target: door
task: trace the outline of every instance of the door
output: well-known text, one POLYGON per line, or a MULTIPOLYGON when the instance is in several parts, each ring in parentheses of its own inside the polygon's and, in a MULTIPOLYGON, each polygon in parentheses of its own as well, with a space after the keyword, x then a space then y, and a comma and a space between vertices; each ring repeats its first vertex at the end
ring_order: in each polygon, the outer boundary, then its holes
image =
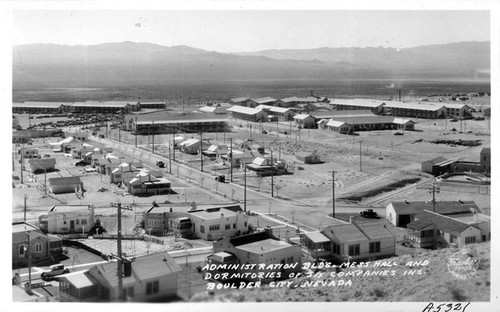
POLYGON ((70 231, 74 231, 75 229, 75 222, 76 221, 72 220, 70 222, 70 231))

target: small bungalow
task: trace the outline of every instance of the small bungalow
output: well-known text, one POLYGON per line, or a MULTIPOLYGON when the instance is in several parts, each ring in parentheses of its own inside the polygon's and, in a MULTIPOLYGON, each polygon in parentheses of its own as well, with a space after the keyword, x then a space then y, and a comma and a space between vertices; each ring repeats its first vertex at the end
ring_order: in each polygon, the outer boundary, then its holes
POLYGON ((277 100, 273 98, 269 97, 265 97, 261 98, 251 98, 246 102, 248 107, 256 107, 260 105, 269 105, 271 106, 275 104, 277 100))
MULTIPOLYGON (((123 280, 122 278, 123 294, 125 301, 134 302, 158 302, 178 297, 178 276, 182 270, 173 258, 166 252, 157 253, 124 260, 122 264, 123 280)), ((120 301, 120 296, 118 284, 119 282, 116 276, 117 265, 114 261, 108 263, 96 265, 87 270, 63 275, 60 278, 59 286, 60 302, 113 302, 120 301)))
MULTIPOLYGON (((288 277, 290 273, 295 273, 300 271, 302 266, 300 245, 288 243, 277 238, 269 231, 266 230, 261 232, 257 232, 232 238, 227 237, 219 240, 213 243, 214 255, 222 252, 235 256, 233 257, 224 257, 225 261, 221 264, 229 263, 250 264, 279 264, 288 265, 288 267, 284 267, 274 270, 269 268, 265 270, 260 269, 256 266, 254 270, 237 271, 241 273, 268 273, 275 272, 270 277, 261 279, 262 282, 267 282, 275 279, 278 273, 284 278, 288 277)), ((258 277, 253 281, 260 281, 258 277)), ((251 276, 248 280, 252 280, 251 276)))
POLYGON ((40 215, 38 220, 39 220, 40 227, 44 232, 53 234, 76 233, 87 233, 91 229, 95 222, 94 215, 94 209, 89 205, 54 205, 48 212, 40 215))
POLYGON ((316 118, 308 114, 298 114, 293 117, 293 121, 294 120, 296 126, 300 126, 301 128, 310 129, 316 128, 316 118))
POLYGON ((167 193, 171 190, 171 182, 164 178, 158 178, 154 176, 149 173, 141 172, 133 178, 129 180, 125 179, 124 184, 128 192, 133 195, 157 195, 167 193))
POLYGON ((291 110, 287 108, 273 106, 265 105, 259 105, 255 108, 258 110, 263 110, 267 113, 269 118, 271 115, 276 117, 278 119, 276 120, 287 121, 292 120, 292 118, 295 113, 291 110))
POLYGON ((39 150, 38 148, 28 147, 24 147, 20 149, 19 150, 18 152, 22 158, 37 158, 39 155, 39 150))
POLYGON ((447 216, 427 210, 423 210, 417 215, 416 220, 407 225, 407 238, 418 247, 423 248, 435 248, 452 247, 461 248, 468 244, 483 242, 489 240, 491 236, 489 229, 489 221, 483 220, 480 222, 476 216, 472 223, 465 222, 452 216, 447 216), (482 231, 478 223, 485 223, 483 227, 487 231, 482 231))
POLYGON ((335 225, 327 227, 317 232, 305 234, 301 236, 301 242, 309 251, 311 255, 316 258, 327 258, 332 259, 337 262, 344 262, 370 260, 374 260, 389 257, 395 255, 395 249, 396 239, 391 230, 392 226, 388 221, 375 221, 373 222, 364 222, 335 225))
POLYGON ((224 155, 228 153, 229 151, 227 145, 223 144, 215 145, 217 144, 212 144, 208 149, 203 151, 203 155, 213 158, 218 158, 222 155, 224 155))
POLYGON ((176 205, 158 204, 154 203, 152 207, 145 211, 143 213, 141 222, 146 233, 154 235, 158 235, 165 236, 166 233, 170 233, 174 232, 174 220, 179 218, 188 217, 187 211, 192 207, 189 205, 182 205, 180 204, 176 205))
POLYGON ((432 174, 436 176, 438 176, 448 172, 451 170, 451 164, 455 161, 453 160, 449 160, 444 157, 441 156, 436 158, 422 162, 421 167, 422 165, 422 172, 424 172, 432 174))
POLYGON ((343 121, 339 121, 331 119, 331 121, 330 119, 326 125, 326 128, 332 131, 337 132, 341 134, 347 134, 351 133, 353 128, 352 125, 347 123, 343 121))
POLYGON ((424 210, 431 210, 435 209, 436 213, 443 215, 454 215, 468 213, 473 209, 476 211, 480 212, 480 209, 474 201, 463 201, 460 200, 456 201, 436 201, 434 209, 432 202, 417 201, 415 202, 406 201, 389 203, 386 207, 386 217, 394 226, 406 228, 407 224, 413 222, 418 213, 424 210))
POLYGON ((29 163, 31 170, 31 172, 35 174, 40 173, 54 171, 56 168, 56 160, 53 158, 40 158, 38 159, 30 159, 29 163))
POLYGON ((79 191, 82 191, 84 188, 83 183, 80 179, 80 177, 61 177, 59 178, 52 178, 48 179, 50 187, 50 191, 54 194, 71 193, 79 191))
MULTIPOLYGON (((201 140, 192 138, 185 141, 179 144, 181 152, 189 154, 198 154, 200 149, 200 141, 201 140)), ((202 150, 205 150, 209 148, 211 144, 207 142, 203 141, 201 144, 202 146, 202 150)))
POLYGON ((230 114, 232 118, 255 122, 265 122, 267 119, 268 113, 262 110, 259 110, 255 108, 254 108, 235 105, 227 109, 227 110, 230 114))
POLYGON ((116 183, 114 184, 123 183, 129 181, 135 177, 135 176, 141 171, 130 164, 126 163, 122 163, 115 169, 111 172, 110 177, 110 183, 116 183))
POLYGON ((414 121, 410 119, 400 118, 394 118, 393 123, 396 127, 397 129, 401 129, 411 131, 415 130, 415 123, 414 121))
POLYGON ((203 113, 211 113, 217 115, 222 115, 227 114, 227 108, 219 106, 202 106, 197 110, 203 113))
POLYGON ((232 167, 241 167, 242 164, 247 164, 252 163, 255 158, 259 156, 253 152, 247 149, 242 150, 244 151, 236 150, 230 151, 229 153, 220 155, 220 159, 222 160, 224 165, 228 165, 232 163, 232 167))
POLYGON ((213 208, 188 211, 188 216, 191 220, 195 237, 210 241, 221 239, 224 237, 231 237, 240 235, 248 232, 250 227, 248 215, 244 213, 239 205, 232 205, 226 207, 222 206, 213 208))
POLYGON ((12 222, 12 265, 14 269, 28 264, 28 257, 31 256, 31 265, 50 260, 62 254, 62 239, 59 237, 54 235, 46 234, 39 228, 27 222, 12 222))

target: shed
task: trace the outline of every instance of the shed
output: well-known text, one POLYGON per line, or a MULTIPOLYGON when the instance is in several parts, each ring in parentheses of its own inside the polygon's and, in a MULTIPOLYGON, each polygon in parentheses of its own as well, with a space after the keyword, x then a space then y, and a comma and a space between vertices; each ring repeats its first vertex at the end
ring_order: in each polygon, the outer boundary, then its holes
POLYGON ((432 174, 436 176, 437 176, 450 171, 450 165, 454 162, 453 160, 449 160, 444 157, 441 156, 436 158, 422 162, 422 172, 424 172, 432 174))
POLYGON ((31 172, 34 173, 41 173, 47 171, 51 171, 55 170, 56 160, 53 158, 44 158, 40 159, 31 159, 29 162, 31 168, 31 172))
POLYGON ((80 179, 80 177, 62 177, 60 178, 50 178, 49 180, 50 190, 53 194, 70 193, 81 190, 83 190, 83 183, 80 179))

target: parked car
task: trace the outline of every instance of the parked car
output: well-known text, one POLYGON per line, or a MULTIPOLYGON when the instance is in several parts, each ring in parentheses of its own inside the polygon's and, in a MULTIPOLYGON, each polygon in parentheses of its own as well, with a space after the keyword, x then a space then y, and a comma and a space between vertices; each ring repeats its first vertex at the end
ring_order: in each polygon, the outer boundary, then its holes
POLYGON ((80 160, 82 161, 78 161, 76 164, 75 162, 75 166, 86 166, 87 164, 84 160, 80 160))
POLYGON ((60 275, 69 273, 69 269, 65 268, 66 267, 62 264, 57 264, 49 267, 49 271, 42 272, 41 276, 42 280, 47 281, 49 281, 55 279, 60 275))
POLYGON ((164 168, 165 166, 164 162, 162 161, 157 161, 156 164, 156 166, 160 168, 164 168))
POLYGON ((374 209, 368 209, 360 212, 360 216, 367 218, 378 218, 378 214, 377 213, 372 210, 374 209))
POLYGON ((405 134, 401 131, 398 131, 394 132, 394 135, 403 135, 405 134))
POLYGON ((225 176, 223 175, 218 175, 220 176, 216 176, 215 179, 218 183, 219 182, 224 183, 225 181, 225 176))
POLYGON ((101 138, 105 138, 106 137, 102 134, 101 134, 97 137, 101 138))

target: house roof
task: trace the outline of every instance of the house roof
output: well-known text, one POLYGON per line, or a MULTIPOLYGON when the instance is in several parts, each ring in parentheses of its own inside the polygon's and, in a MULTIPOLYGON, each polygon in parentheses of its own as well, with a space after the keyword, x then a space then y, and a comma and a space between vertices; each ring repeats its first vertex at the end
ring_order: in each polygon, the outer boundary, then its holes
MULTIPOLYGON (((182 271, 180 267, 167 252, 162 252, 149 255, 138 257, 131 263, 132 271, 131 276, 123 278, 124 285, 140 282, 142 280, 146 280, 157 277, 173 274, 182 271)), ((91 275, 100 274, 111 287, 118 287, 118 277, 116 274, 116 263, 111 262, 106 264, 96 265, 86 273, 91 275)))
POLYGON ((394 118, 393 123, 398 124, 405 125, 403 124, 411 123, 415 123, 414 121, 410 119, 398 118, 394 118))
MULTIPOLYGON (((456 220, 451 217, 441 215, 437 213, 434 213, 430 211, 424 210, 417 215, 417 220, 423 221, 427 221, 435 225, 437 229, 449 233, 461 233, 473 225, 467 224, 467 223, 456 220)), ((407 225, 408 228, 412 228, 412 223, 407 225)))
POLYGON ((280 249, 287 248, 292 245, 283 241, 271 238, 266 239, 255 242, 252 242, 245 244, 240 245, 235 248, 237 249, 254 253, 261 254, 275 251, 280 249))
MULTIPOLYGON (((130 104, 129 102, 115 101, 106 101, 102 102, 96 101, 88 101, 84 102, 77 102, 71 105, 74 107, 112 107, 121 108, 125 107, 130 104)), ((133 104, 134 104, 138 103, 134 101, 133 104)))
POLYGON ((346 123, 341 121, 337 121, 332 119, 333 120, 327 121, 329 122, 325 125, 332 127, 340 127, 346 124, 346 123))
POLYGON ((320 232, 306 232, 304 235, 307 237, 314 243, 330 242, 330 239, 324 235, 320 232))
POLYGON ((302 157, 315 156, 316 154, 309 152, 299 152, 295 154, 296 158, 298 155, 298 157, 302 157))
POLYGON ((423 163, 425 163, 429 162, 434 165, 446 165, 448 161, 449 160, 442 156, 429 160, 424 161, 423 163))
POLYGON ((298 114, 294 116, 293 119, 303 120, 307 118, 314 118, 314 117, 308 114, 298 114))
POLYGON ((287 108, 279 107, 275 106, 263 105, 261 104, 254 108, 258 110, 266 109, 272 112, 283 113, 290 112, 291 110, 287 108))
POLYGON ((218 210, 205 210, 189 211, 190 214, 204 220, 210 220, 229 217, 233 217, 237 215, 237 212, 232 211, 227 209, 222 208, 218 210))
POLYGON ((26 222, 16 222, 12 223, 12 233, 19 233, 36 230, 39 230, 39 228, 34 225, 31 224, 26 222))
POLYGON ((385 101, 385 106, 389 108, 402 108, 406 109, 419 110, 436 111, 440 110, 445 106, 443 105, 436 105, 424 103, 407 102, 391 101, 387 101, 386 103, 385 101))
POLYGON ((342 243, 346 243, 364 241, 368 240, 367 236, 356 226, 353 224, 343 224, 341 225, 335 225, 329 226, 320 231, 323 233, 323 234, 331 239, 335 237, 342 243))
POLYGON ((486 147, 482 149, 480 153, 481 154, 486 154, 490 155, 491 153, 491 149, 490 147, 486 147))
POLYGON ((382 124, 393 123, 394 121, 394 117, 390 116, 381 116, 374 115, 370 116, 355 116, 353 117, 339 116, 332 118, 332 120, 341 121, 345 122, 351 125, 353 124, 357 125, 368 124, 382 124))
POLYGON ((84 271, 74 272, 66 274, 62 277, 64 278, 77 288, 81 289, 87 287, 94 285, 94 283, 89 278, 87 274, 84 274, 88 271, 86 270, 84 271))
POLYGON ((387 220, 378 220, 380 221, 366 222, 359 222, 354 224, 370 239, 379 239, 391 237, 395 237, 389 229, 395 227, 387 220))
MULTIPOLYGON (((471 208, 475 209, 477 212, 481 212, 479 208, 474 201, 436 201, 435 207, 436 213, 447 215, 469 212, 471 208)), ((402 201, 404 202, 391 202, 394 209, 398 214, 416 214, 421 211, 426 210, 432 210, 433 208, 432 202, 426 202, 422 201, 416 202, 402 201)))
POLYGON ((29 164, 30 162, 30 166, 55 166, 56 162, 57 161, 53 158, 41 158, 39 159, 30 159, 29 164))
POLYGON ((258 113, 265 113, 258 109, 236 105, 226 109, 231 112, 236 112, 249 115, 254 115, 258 113))
POLYGON ((58 213, 71 212, 85 210, 90 210, 92 206, 88 205, 55 205, 48 211, 51 212, 60 212, 58 213))
POLYGON ((377 100, 369 99, 336 99, 334 100, 330 100, 330 104, 337 105, 344 105, 357 106, 370 107, 375 108, 383 105, 386 104, 386 101, 377 100))
POLYGON ((279 100, 285 103, 296 102, 300 102, 304 103, 305 102, 314 103, 318 101, 318 99, 314 97, 298 98, 300 97, 287 97, 289 98, 284 98, 279 100))
POLYGON ((273 102, 277 101, 276 100, 276 99, 269 97, 264 97, 262 98, 255 98, 257 99, 251 98, 250 100, 254 102, 259 104, 263 104, 273 102))
POLYGON ((13 108, 14 107, 32 107, 51 108, 57 108, 61 106, 62 105, 70 105, 73 103, 67 102, 42 102, 30 101, 26 101, 28 102, 20 103, 12 103, 13 108))
POLYGON ((80 179, 80 177, 60 177, 58 178, 51 178, 49 179, 49 183, 52 185, 56 185, 75 184, 82 184, 82 182, 80 179))
POLYGON ((429 220, 417 220, 407 224, 407 228, 408 228, 420 231, 432 225, 433 223, 429 220))

